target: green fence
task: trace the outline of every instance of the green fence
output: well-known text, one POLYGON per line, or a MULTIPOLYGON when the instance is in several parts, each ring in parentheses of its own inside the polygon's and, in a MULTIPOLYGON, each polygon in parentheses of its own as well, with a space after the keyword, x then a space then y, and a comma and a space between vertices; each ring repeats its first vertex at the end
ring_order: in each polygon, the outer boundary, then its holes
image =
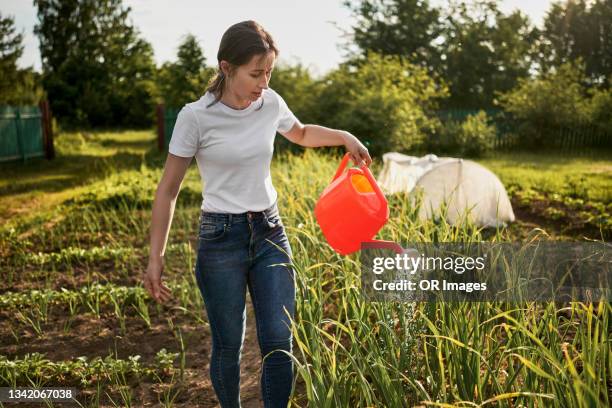
MULTIPOLYGON (((604 148, 612 148, 612 129, 600 129, 593 125, 583 125, 577 124, 571 128, 560 128, 553 131, 556 136, 545 146, 570 150, 583 147, 604 148)), ((486 109, 485 111, 490 121, 497 127, 497 135, 494 144, 494 149, 509 149, 520 147, 521 141, 520 137, 521 131, 515 119, 500 109, 486 109)), ((169 108, 162 105, 158 105, 157 113, 158 143, 160 151, 167 150, 177 116, 181 108, 169 108)), ((435 112, 442 122, 451 121, 463 122, 468 116, 477 114, 479 110, 469 109, 448 109, 435 112)))
MULTIPOLYGON (((571 150, 582 148, 612 148, 612 129, 604 129, 594 124, 576 123, 570 126, 562 127, 547 127, 539 133, 546 136, 541 147, 571 150)), ((521 140, 521 136, 526 137, 520 125, 520 121, 514 118, 509 114, 500 109, 484 109, 490 122, 496 126, 497 132, 494 149, 509 149, 529 145, 529 140, 521 140)), ((468 116, 477 114, 480 110, 474 109, 450 109, 437 111, 437 115, 443 123, 447 121, 463 122, 468 116)))
MULTIPOLYGON (((503 111, 500 109, 486 109, 485 112, 490 121, 491 124, 495 124, 497 131, 496 138, 494 142, 494 149, 506 149, 515 146, 518 142, 516 129, 513 122, 503 115, 503 111)), ((450 109, 446 110, 440 110, 435 113, 442 122, 464 122, 469 115, 475 115, 480 111, 477 109, 450 109)))
POLYGON ((157 123, 158 145, 159 150, 162 151, 167 150, 172 134, 174 127, 180 108, 165 107, 164 105, 157 105, 157 123))
POLYGON ((174 127, 178 114, 180 110, 179 108, 166 108, 164 112, 164 118, 165 136, 166 134, 165 143, 165 149, 167 149, 171 138, 174 127))
POLYGON ((23 160, 34 157, 45 156, 48 158, 53 158, 53 151, 52 136, 50 130, 50 116, 47 103, 43 102, 40 106, 26 106, 20 107, 0 106, 0 161, 23 160))

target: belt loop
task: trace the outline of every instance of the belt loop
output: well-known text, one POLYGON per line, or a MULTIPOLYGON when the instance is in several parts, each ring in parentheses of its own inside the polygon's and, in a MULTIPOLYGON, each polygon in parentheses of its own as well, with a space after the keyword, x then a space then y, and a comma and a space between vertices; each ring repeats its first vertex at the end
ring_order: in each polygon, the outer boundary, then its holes
POLYGON ((228 225, 232 225, 232 220, 233 214, 231 213, 229 213, 228 218, 228 225))

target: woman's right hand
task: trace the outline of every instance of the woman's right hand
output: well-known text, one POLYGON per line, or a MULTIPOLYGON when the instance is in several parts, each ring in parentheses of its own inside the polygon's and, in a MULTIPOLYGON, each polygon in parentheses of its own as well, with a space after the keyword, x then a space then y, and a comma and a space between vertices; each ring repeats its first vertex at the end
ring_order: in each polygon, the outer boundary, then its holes
POLYGON ((171 291, 161 280, 163 268, 163 260, 155 261, 149 260, 146 272, 143 273, 143 280, 144 286, 153 299, 159 303, 163 303, 171 298, 171 291))
POLYGON ((163 269, 163 254, 174 211, 174 203, 179 193, 181 184, 188 167, 194 157, 181 157, 168 153, 162 176, 156 192, 152 208, 152 218, 150 232, 150 249, 148 265, 146 270, 143 274, 143 284, 153 299, 160 303, 165 302, 172 297, 170 289, 163 284, 161 280, 163 269))

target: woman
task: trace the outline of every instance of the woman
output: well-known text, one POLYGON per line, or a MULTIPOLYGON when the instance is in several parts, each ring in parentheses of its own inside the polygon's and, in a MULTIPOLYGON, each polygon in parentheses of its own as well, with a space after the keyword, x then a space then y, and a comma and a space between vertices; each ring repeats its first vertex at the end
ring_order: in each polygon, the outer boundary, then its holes
POLYGON ((292 345, 289 316, 294 319, 295 281, 294 270, 290 267, 292 252, 276 205, 277 195, 270 178, 270 165, 276 131, 292 142, 308 147, 344 145, 357 165, 370 164, 371 159, 366 148, 350 133, 315 125, 302 125, 278 94, 268 86, 278 51, 270 34, 254 21, 244 21, 230 27, 222 37, 218 53, 218 72, 201 98, 184 106, 178 115, 169 146, 169 153, 153 205, 150 238, 151 251, 144 281, 145 288, 158 303, 170 300, 171 292, 161 281, 165 248, 176 201, 185 172, 195 155, 203 183, 203 199, 200 218, 198 248, 195 273, 207 313, 212 335, 210 374, 214 389, 222 407, 239 407, 240 360, 246 325, 245 295, 248 287, 255 311, 258 340, 264 361, 261 379, 261 392, 266 407, 287 407, 293 382, 292 345))

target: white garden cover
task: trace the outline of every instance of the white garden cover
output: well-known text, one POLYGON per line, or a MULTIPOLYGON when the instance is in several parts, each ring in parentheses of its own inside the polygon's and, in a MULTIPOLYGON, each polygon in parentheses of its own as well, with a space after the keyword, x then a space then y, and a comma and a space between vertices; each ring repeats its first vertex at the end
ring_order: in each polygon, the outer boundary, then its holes
POLYGON ((382 190, 388 194, 403 192, 409 193, 413 199, 417 191, 423 190, 423 202, 419 215, 421 219, 430 218, 435 214, 440 214, 440 207, 445 201, 447 206, 446 217, 447 221, 454 225, 463 221, 466 217, 477 225, 490 227, 501 226, 516 219, 505 188, 496 175, 484 167, 472 161, 459 158, 441 157, 431 154, 420 157, 410 156, 395 152, 390 152, 383 155, 383 167, 377 179, 382 190))

